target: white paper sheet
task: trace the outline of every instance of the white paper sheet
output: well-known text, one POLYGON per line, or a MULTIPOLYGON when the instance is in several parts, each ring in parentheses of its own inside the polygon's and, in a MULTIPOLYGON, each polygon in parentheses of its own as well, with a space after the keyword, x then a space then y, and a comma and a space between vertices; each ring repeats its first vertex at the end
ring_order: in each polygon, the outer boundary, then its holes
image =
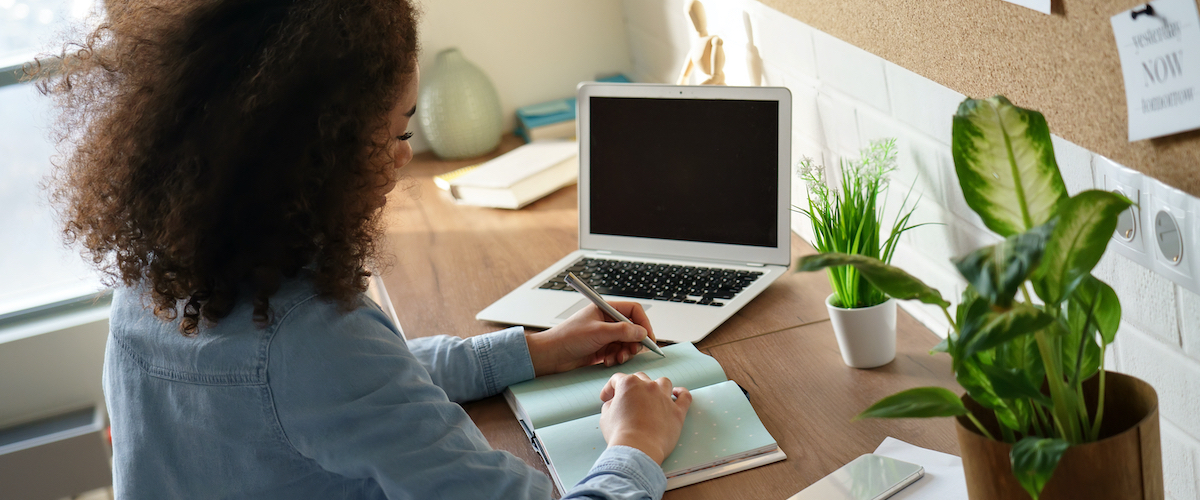
POLYGON ((1145 13, 1146 5, 1119 13, 1110 18, 1121 62, 1126 94, 1129 142, 1200 128, 1200 49, 1200 17, 1195 0, 1157 0, 1147 4, 1153 7, 1153 14, 1145 13))
POLYGON ((892 496, 889 500, 967 500, 967 492, 961 458, 951 455, 915 446, 888 436, 873 453, 875 454, 920 465, 925 468, 925 476, 921 479, 892 496))
POLYGON ((1032 9, 1047 14, 1051 14, 1051 0, 1004 0, 1006 1, 1032 9))

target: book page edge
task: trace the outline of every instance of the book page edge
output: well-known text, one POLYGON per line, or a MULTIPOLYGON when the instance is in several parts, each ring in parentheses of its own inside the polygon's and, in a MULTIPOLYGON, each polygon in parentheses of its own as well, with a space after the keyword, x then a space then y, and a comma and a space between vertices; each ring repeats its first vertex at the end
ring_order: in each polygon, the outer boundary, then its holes
POLYGON ((775 451, 743 460, 685 475, 669 478, 666 489, 670 490, 743 471, 784 460, 788 458, 781 448, 776 447, 775 451))

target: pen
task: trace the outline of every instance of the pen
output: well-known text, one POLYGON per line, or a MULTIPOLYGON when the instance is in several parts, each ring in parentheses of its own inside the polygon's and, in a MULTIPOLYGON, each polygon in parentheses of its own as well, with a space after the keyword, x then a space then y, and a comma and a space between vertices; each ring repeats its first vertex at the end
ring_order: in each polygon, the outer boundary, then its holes
MULTIPOLYGON (((568 273, 565 279, 566 283, 583 295, 596 305, 599 309, 607 314, 613 319, 620 322, 633 323, 631 321, 605 301, 592 287, 572 273, 568 273)), ((648 336, 641 340, 641 344, 660 356, 665 357, 665 355, 651 338, 648 336)))

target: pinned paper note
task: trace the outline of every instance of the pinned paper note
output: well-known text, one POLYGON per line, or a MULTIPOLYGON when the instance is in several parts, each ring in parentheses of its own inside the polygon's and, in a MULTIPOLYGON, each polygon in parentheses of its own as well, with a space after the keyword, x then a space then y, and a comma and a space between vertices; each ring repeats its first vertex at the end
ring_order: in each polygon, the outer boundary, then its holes
POLYGON ((1128 134, 1130 142, 1200 128, 1200 17, 1195 0, 1158 0, 1112 16, 1111 21, 1123 72, 1128 113, 1128 134))
POLYGON ((1051 14, 1051 0, 1004 0, 1006 1, 1032 9, 1047 14, 1051 14))

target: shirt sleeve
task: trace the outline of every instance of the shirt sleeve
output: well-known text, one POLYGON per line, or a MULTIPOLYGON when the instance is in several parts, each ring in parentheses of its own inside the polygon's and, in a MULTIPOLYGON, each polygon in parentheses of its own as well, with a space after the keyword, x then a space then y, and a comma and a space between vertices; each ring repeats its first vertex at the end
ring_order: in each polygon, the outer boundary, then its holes
POLYGON ((523 328, 518 326, 501 331, 465 339, 443 335, 409 340, 408 346, 413 356, 422 364, 434 383, 443 389, 451 401, 462 402, 473 401, 498 394, 510 385, 534 378, 534 370, 523 328))
MULTIPOLYGON (((270 399, 283 439, 301 455, 333 473, 352 479, 374 480, 389 498, 550 499, 552 487, 549 478, 510 453, 493 450, 463 409, 448 399, 445 391, 432 380, 423 363, 409 349, 381 312, 365 304, 345 315, 334 305, 311 299, 284 314, 267 350, 270 399)), ((563 497, 571 499, 660 499, 666 480, 657 464, 639 450, 618 446, 607 449, 585 479, 563 497)), ((494 350, 508 352, 504 342, 514 342, 512 329, 477 342, 434 341, 427 350, 470 360, 463 352, 490 353, 494 350)), ((482 387, 503 387, 504 375, 497 375, 490 383, 484 367, 489 354, 478 354, 478 364, 434 361, 442 378, 454 378, 456 368, 483 377, 482 387)), ((504 356, 494 356, 490 362, 501 363, 504 356)))
POLYGON ((624 500, 661 499, 665 491, 667 480, 660 466, 642 451, 627 446, 610 446, 603 452, 586 477, 564 495, 561 500, 597 499, 624 500))

